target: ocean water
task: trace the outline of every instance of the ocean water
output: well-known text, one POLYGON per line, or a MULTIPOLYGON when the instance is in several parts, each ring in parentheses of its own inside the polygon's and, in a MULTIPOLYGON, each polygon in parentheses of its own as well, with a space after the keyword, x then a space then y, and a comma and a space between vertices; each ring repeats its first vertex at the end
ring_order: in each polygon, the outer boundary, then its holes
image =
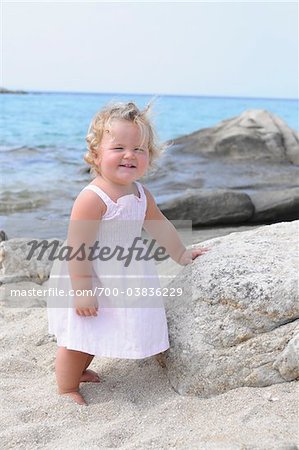
MULTIPOLYGON (((1 131, 0 159, 2 178, 0 213, 0 225, 6 232, 9 238, 25 236, 42 237, 63 237, 73 201, 79 192, 90 180, 83 158, 85 151, 85 138, 88 126, 94 114, 105 104, 110 101, 135 101, 141 109, 154 96, 144 95, 60 93, 59 93, 31 93, 24 95, 0 95, 1 107, 0 127, 1 131)), ((298 105, 296 100, 279 99, 228 98, 177 96, 161 96, 156 99, 153 118, 160 140, 165 141, 204 128, 213 126, 221 121, 238 115, 247 109, 265 109, 281 117, 291 128, 298 129, 298 105)), ((159 201, 160 192, 152 192, 159 201)))

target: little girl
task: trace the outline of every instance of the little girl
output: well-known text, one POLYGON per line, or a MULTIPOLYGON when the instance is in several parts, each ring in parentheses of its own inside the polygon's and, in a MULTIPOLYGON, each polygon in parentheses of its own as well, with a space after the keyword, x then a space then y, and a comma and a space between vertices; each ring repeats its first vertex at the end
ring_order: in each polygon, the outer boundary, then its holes
MULTIPOLYGON (((155 290, 159 285, 151 261, 134 261, 126 267, 120 259, 86 258, 83 262, 73 261, 54 264, 51 274, 51 279, 58 273, 59 282, 63 282, 64 292, 81 293, 77 296, 69 294, 67 307, 48 307, 49 332, 56 335, 58 347, 55 368, 59 394, 70 396, 77 404, 87 404, 79 390, 80 382, 100 382, 98 375, 88 368, 95 355, 105 357, 138 359, 161 353, 169 348, 167 323, 164 306, 155 290), (94 292, 94 287, 112 289, 99 293, 94 292), (113 288, 118 296, 109 295, 113 288), (88 291, 94 295, 81 294, 88 291)), ((134 103, 117 103, 108 105, 93 117, 87 136, 88 151, 84 158, 96 174, 94 180, 80 192, 73 205, 67 242, 74 247, 80 242, 91 245, 96 239, 100 246, 109 246, 111 252, 117 245, 127 249, 135 236, 140 236, 142 227, 163 247, 171 258, 181 265, 185 265, 206 252, 207 248, 187 250, 174 227, 159 210, 151 193, 137 180, 145 174, 162 148, 157 142, 154 130, 148 116, 149 106, 141 112, 134 103)))

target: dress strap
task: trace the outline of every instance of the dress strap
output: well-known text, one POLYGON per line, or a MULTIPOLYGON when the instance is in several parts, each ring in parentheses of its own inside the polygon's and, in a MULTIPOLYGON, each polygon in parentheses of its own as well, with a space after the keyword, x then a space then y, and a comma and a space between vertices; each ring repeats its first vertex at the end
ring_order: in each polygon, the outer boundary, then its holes
POLYGON ((101 189, 97 186, 90 184, 84 188, 83 189, 82 191, 86 190, 90 190, 96 193, 104 202, 107 206, 112 205, 113 205, 113 202, 107 194, 101 189))

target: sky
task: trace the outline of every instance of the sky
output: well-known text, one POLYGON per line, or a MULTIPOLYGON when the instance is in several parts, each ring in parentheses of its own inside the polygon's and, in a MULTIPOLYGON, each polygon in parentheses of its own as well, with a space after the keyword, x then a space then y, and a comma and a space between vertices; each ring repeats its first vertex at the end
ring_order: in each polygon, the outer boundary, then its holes
POLYGON ((2 20, 1 48, 2 52, 0 85, 7 88, 41 91, 57 91, 173 95, 187 95, 286 98, 298 98, 298 6, 296 2, 243 2, 239 1, 229 2, 72 2, 68 1, 52 2, 24 2, 2 1, 1 12, 2 20))

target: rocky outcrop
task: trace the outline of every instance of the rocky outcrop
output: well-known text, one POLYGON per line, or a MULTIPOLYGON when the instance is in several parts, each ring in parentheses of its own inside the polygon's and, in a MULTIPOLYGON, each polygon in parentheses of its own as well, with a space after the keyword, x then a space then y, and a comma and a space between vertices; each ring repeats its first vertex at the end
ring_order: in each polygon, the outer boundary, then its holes
POLYGON ((252 193, 250 199, 254 207, 254 213, 249 222, 265 223, 282 221, 283 220, 294 220, 298 218, 299 212, 299 188, 294 188, 290 189, 286 189, 265 191, 252 193))
POLYGON ((195 260, 193 264, 182 269, 168 287, 183 289, 183 296, 178 295, 167 299, 166 306, 170 339, 170 349, 163 355, 169 379, 175 390, 181 394, 208 397, 242 386, 266 386, 299 378, 298 343, 299 317, 298 288, 298 221, 290 222, 260 227, 255 230, 232 234, 207 241, 201 244, 212 248, 209 252, 195 260))
POLYGON ((163 156, 156 171, 144 180, 153 194, 160 196, 159 207, 167 217, 173 220, 192 220, 194 225, 202 225, 236 223, 271 223, 286 220, 294 220, 299 218, 299 190, 298 186, 299 172, 299 142, 297 133, 289 128, 283 120, 269 112, 261 110, 252 110, 243 112, 240 116, 222 122, 214 127, 201 130, 174 140, 163 156))
POLYGON ((0 88, 0 94, 27 94, 27 92, 22 90, 12 90, 1 87, 0 88))
POLYGON ((173 144, 183 144, 182 152, 186 153, 197 153, 212 157, 228 158, 231 160, 237 160, 283 162, 299 165, 299 142, 298 135, 295 131, 291 130, 288 126, 282 119, 266 110, 249 110, 244 112, 237 117, 227 120, 221 122, 213 128, 208 128, 174 140, 173 144))
POLYGON ((169 220, 177 220, 179 216, 180 220, 192 220, 193 226, 211 224, 217 224, 221 218, 221 223, 239 223, 249 221, 254 213, 254 207, 249 196, 247 194, 235 192, 231 190, 204 191, 193 189, 187 189, 184 194, 177 199, 169 201, 164 204, 160 205, 163 212, 169 220))
POLYGON ((299 218, 299 188, 280 190, 269 190, 253 192, 249 195, 244 192, 238 192, 234 190, 222 189, 210 190, 188 189, 181 195, 173 199, 160 204, 160 208, 169 220, 192 220, 192 226, 222 224, 245 223, 272 223, 284 220, 295 220, 299 218))
POLYGON ((49 278, 49 276, 53 262, 51 255, 54 249, 59 249, 63 242, 57 239, 41 240, 37 240, 22 238, 16 238, 0 242, 0 283, 14 283, 24 281, 30 281, 40 284, 49 278), (38 246, 34 252, 32 252, 33 246, 32 241, 36 242, 38 246), (43 244, 47 247, 44 247, 39 244, 43 244))

